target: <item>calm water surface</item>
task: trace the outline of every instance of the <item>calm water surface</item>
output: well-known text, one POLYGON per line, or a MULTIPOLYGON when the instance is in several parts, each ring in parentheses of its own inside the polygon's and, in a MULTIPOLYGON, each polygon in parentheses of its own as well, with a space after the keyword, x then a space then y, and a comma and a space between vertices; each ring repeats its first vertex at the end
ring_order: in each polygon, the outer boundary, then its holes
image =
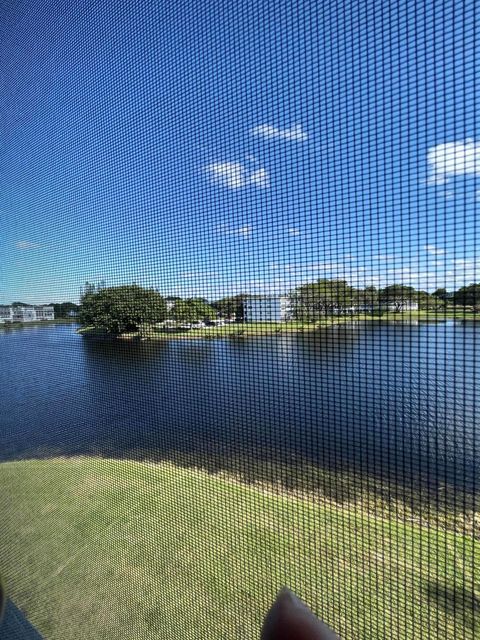
POLYGON ((477 478, 479 445, 475 430, 480 384, 480 325, 450 321, 436 324, 362 324, 329 328, 314 334, 282 335, 244 339, 204 340, 179 340, 153 343, 95 342, 78 337, 72 325, 0 331, 0 442, 2 459, 44 455, 93 453, 98 455, 160 458, 182 455, 194 460, 208 454, 220 460, 237 455, 290 462, 307 460, 327 466, 352 468, 358 471, 405 478, 421 474, 442 483, 447 480, 472 486, 477 478))

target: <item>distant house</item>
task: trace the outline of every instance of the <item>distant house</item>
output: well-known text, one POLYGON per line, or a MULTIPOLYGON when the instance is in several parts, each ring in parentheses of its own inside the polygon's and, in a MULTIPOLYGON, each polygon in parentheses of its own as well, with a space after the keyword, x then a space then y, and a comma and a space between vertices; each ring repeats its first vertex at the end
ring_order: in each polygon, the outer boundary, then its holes
POLYGON ((365 304, 361 305, 357 305, 353 308, 355 313, 373 313, 375 310, 375 305, 371 304, 365 304))
POLYGON ((13 322, 31 322, 37 320, 36 311, 33 306, 13 306, 13 322))
POLYGON ((54 320, 55 316, 53 306, 43 305, 34 305, 30 306, 22 305, 0 305, 0 323, 16 322, 29 323, 27 322, 54 320))
POLYGON ((0 323, 11 322, 13 322, 13 307, 9 305, 0 305, 0 323))
POLYGON ((409 300, 396 300, 388 302, 384 302, 380 304, 380 310, 385 311, 398 312, 417 311, 419 310, 419 306, 417 302, 413 302, 409 300))
POLYGON ((244 322, 277 322, 286 321, 290 319, 292 315, 292 310, 290 298, 286 296, 266 296, 257 298, 249 298, 244 301, 244 322))
POLYGON ((38 305, 34 307, 36 316, 36 320, 41 321, 51 320, 55 319, 54 307, 49 305, 38 305))

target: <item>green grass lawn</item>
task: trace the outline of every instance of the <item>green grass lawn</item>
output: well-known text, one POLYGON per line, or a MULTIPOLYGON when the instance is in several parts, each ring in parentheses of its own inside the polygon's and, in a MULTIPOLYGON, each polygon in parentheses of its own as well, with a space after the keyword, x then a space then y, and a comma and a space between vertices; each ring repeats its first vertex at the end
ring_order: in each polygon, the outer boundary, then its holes
POLYGON ((208 327, 177 332, 165 332, 156 329, 150 337, 158 338, 185 337, 193 338, 198 337, 210 337, 214 338, 225 337, 239 337, 257 335, 265 335, 279 333, 295 333, 305 331, 312 331, 322 326, 329 326, 336 323, 336 319, 328 318, 314 323, 307 323, 298 321, 282 322, 262 322, 240 323, 231 323, 223 326, 215 327, 208 327))
POLYGON ((475 638, 473 565, 480 563, 480 544, 463 535, 376 517, 359 508, 321 504, 244 485, 225 477, 163 463, 159 465, 125 461, 79 458, 4 463, 0 465, 1 505, 0 537, 3 549, 0 564, 11 597, 47 639, 84 640, 151 638, 223 640, 258 639, 262 617, 277 590, 286 583, 343 634, 344 640, 438 638, 475 638))
MULTIPOLYGON (((329 316, 314 322, 291 321, 285 322, 264 322, 232 323, 217 327, 209 327, 180 331, 166 331, 159 327, 152 326, 144 327, 142 331, 123 334, 119 337, 126 339, 131 339, 141 337, 151 340, 190 339, 201 338, 211 339, 224 338, 240 338, 275 334, 302 333, 308 333, 326 327, 353 322, 369 322, 373 321, 392 322, 440 321, 451 320, 467 320, 480 321, 480 314, 453 309, 438 311, 416 311, 399 313, 385 312, 381 315, 363 314, 344 316, 329 316)), ((78 330, 78 334, 94 337, 106 336, 104 330, 91 327, 86 327, 78 330)))

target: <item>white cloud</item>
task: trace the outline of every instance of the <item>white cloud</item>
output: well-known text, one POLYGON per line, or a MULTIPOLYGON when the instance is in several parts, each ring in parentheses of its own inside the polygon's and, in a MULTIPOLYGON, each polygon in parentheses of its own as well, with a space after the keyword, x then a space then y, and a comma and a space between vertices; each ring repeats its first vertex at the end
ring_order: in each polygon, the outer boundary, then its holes
POLYGON ((470 268, 475 266, 475 260, 470 258, 465 259, 461 258, 463 259, 455 259, 451 261, 451 262, 457 266, 463 267, 470 268))
POLYGON ((428 149, 427 160, 429 167, 429 176, 427 180, 427 184, 434 185, 442 185, 447 183, 452 178, 456 176, 469 175, 480 176, 480 142, 476 142, 471 139, 463 141, 457 141, 439 144, 428 149))
POLYGON ((300 229, 296 228, 289 228, 288 231, 289 235, 294 236, 299 236, 301 233, 300 229))
POLYGON ((245 168, 240 162, 225 162, 221 163, 211 163, 204 168, 211 177, 213 181, 229 188, 236 189, 245 185, 245 168))
POLYGON ((267 172, 265 168, 261 168, 250 174, 249 179, 250 183, 254 184, 260 187, 265 188, 269 187, 269 177, 267 172))
POLYGON ((278 138, 300 142, 308 140, 308 135, 302 128, 301 124, 296 124, 292 127, 285 129, 281 129, 269 124, 262 124, 253 128, 250 132, 254 135, 261 136, 268 138, 278 138))
MULTIPOLYGON (((284 294, 301 285, 324 277, 345 279, 353 286, 361 288, 370 285, 382 287, 396 283, 401 283, 412 286, 418 289, 431 291, 444 285, 449 289, 454 289, 474 281, 480 280, 480 264, 476 269, 474 257, 466 256, 454 260, 448 260, 449 270, 443 265, 438 269, 429 262, 424 268, 416 259, 411 263, 405 261, 384 265, 380 270, 373 262, 357 268, 341 262, 334 262, 330 256, 323 262, 291 262, 287 264, 272 262, 265 271, 258 271, 258 267, 253 265, 245 270, 241 268, 234 274, 216 280, 203 278, 189 288, 196 291, 195 295, 205 296, 212 299, 237 293, 284 294)), ((233 234, 244 227, 236 229, 230 228, 223 231, 233 234)))
POLYGON ((221 225, 217 227, 217 231, 226 235, 231 235, 240 236, 246 239, 250 237, 253 231, 253 225, 248 224, 241 227, 235 228, 237 227, 231 227, 227 225, 221 225))
POLYGON ((424 250, 432 255, 445 255, 446 252, 445 249, 439 248, 434 245, 429 244, 424 246, 424 250))
POLYGON ((269 185, 269 175, 265 168, 260 168, 252 172, 247 171, 245 165, 239 162, 216 162, 206 165, 205 170, 214 182, 231 189, 238 189, 252 184, 261 188, 267 188, 269 185))
POLYGON ((407 265, 402 267, 389 269, 386 271, 384 283, 386 284, 401 283, 408 286, 413 286, 420 289, 427 289, 429 288, 438 281, 439 273, 434 271, 416 271, 407 265))
POLYGON ((455 282, 457 286, 462 286, 471 282, 478 281, 480 280, 480 262, 474 258, 459 258, 449 261, 454 265, 455 269, 452 269, 445 272, 446 276, 451 276, 455 278, 454 282, 455 282))
POLYGON ((251 235, 252 231, 252 226, 250 225, 246 225, 246 226, 236 229, 235 228, 232 232, 233 234, 243 236, 244 238, 248 238, 251 235))
POLYGON ((42 246, 40 243, 35 243, 30 241, 22 240, 23 241, 18 241, 15 243, 15 247, 20 250, 30 250, 34 249, 39 248, 42 246))

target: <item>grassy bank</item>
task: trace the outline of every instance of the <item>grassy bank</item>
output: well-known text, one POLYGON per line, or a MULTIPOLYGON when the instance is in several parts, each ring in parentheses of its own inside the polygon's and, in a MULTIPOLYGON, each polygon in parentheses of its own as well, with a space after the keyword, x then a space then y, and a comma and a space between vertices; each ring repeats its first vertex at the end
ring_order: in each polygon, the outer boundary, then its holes
POLYGON ((78 318, 60 318, 58 319, 50 320, 27 322, 15 322, 6 324, 4 323, 0 323, 0 330, 6 330, 13 329, 34 327, 45 326, 49 326, 61 324, 74 324, 78 322, 78 318))
MULTIPOLYGON (((386 312, 381 315, 361 314, 345 316, 331 316, 312 322, 291 321, 287 322, 267 322, 233 323, 222 326, 187 330, 167 331, 161 328, 152 326, 144 327, 142 331, 122 334, 119 338, 130 339, 142 338, 152 340, 191 339, 204 338, 208 339, 227 338, 240 338, 275 334, 306 333, 327 327, 355 322, 392 322, 415 323, 419 321, 440 322, 448 320, 457 320, 480 321, 480 314, 449 310, 440 312, 426 311, 407 312, 401 313, 386 312)), ((93 327, 84 327, 77 332, 88 337, 101 337, 106 335, 104 330, 93 327)))
POLYGON ((217 639, 257 639, 263 613, 280 585, 289 584, 341 633, 344 640, 424 637, 430 628, 431 637, 475 638, 473 566, 480 561, 480 544, 463 535, 377 517, 347 505, 319 504, 241 484, 234 480, 172 465, 82 458, 3 463, 0 467, 2 514, 0 529, 3 549, 0 564, 13 600, 47 639, 176 638, 217 639))
MULTIPOLYGON (((345 322, 345 319, 335 319, 329 318, 315 323, 289 322, 279 322, 233 323, 217 327, 207 327, 198 329, 182 330, 165 330, 161 328, 152 326, 143 328, 142 332, 134 332, 123 334, 119 337, 123 339, 133 339, 143 337, 149 339, 160 340, 183 339, 193 339, 204 338, 208 339, 221 338, 239 338, 251 336, 307 332, 315 329, 345 322)), ((108 335, 102 329, 93 327, 85 327, 78 330, 78 334, 90 337, 100 337, 108 335)))

